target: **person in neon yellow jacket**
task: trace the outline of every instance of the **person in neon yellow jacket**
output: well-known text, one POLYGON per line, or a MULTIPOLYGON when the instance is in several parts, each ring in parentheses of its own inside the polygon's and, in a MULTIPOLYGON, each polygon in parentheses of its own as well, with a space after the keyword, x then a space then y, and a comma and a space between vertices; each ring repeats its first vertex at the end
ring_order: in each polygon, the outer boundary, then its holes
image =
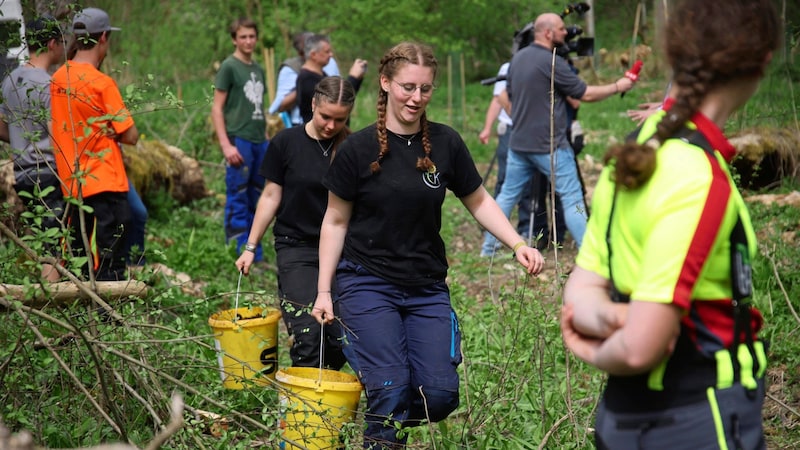
POLYGON ((763 323, 761 314, 749 304, 750 259, 756 252, 755 237, 746 207, 730 175, 728 165, 736 150, 721 133, 729 116, 753 95, 779 42, 782 28, 773 5, 767 0, 735 0, 724 2, 685 0, 671 14, 665 32, 666 54, 673 71, 672 88, 662 110, 649 117, 633 138, 610 149, 593 197, 592 214, 573 270, 565 286, 561 326, 565 346, 580 359, 610 374, 596 418, 596 442, 598 449, 624 448, 765 449, 761 412, 764 396, 765 348, 758 335, 763 323))

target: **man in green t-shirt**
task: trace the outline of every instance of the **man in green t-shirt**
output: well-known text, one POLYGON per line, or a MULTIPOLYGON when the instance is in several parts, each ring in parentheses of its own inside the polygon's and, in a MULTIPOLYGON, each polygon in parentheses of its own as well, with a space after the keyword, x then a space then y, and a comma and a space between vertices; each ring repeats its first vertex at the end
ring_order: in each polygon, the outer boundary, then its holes
MULTIPOLYGON (((226 161, 226 200, 224 218, 226 241, 236 239, 236 250, 239 254, 246 242, 258 201, 265 182, 264 178, 259 175, 259 169, 267 150, 268 140, 264 109, 265 71, 252 59, 258 36, 257 26, 252 19, 242 18, 233 22, 230 29, 233 44, 235 48, 234 53, 223 61, 215 78, 215 91, 211 114, 212 120, 221 149, 226 161)), ((260 242, 254 250, 256 262, 263 260, 260 242)))

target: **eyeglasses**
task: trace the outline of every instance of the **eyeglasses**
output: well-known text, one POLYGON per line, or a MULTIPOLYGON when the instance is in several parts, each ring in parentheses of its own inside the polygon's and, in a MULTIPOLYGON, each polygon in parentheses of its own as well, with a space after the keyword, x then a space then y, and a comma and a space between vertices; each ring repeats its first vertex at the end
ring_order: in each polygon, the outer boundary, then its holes
POLYGON ((417 89, 419 89, 422 96, 430 96, 436 87, 435 85, 430 84, 426 84, 418 85, 411 83, 400 83, 393 80, 391 81, 401 87, 403 93, 410 96, 414 94, 417 89))

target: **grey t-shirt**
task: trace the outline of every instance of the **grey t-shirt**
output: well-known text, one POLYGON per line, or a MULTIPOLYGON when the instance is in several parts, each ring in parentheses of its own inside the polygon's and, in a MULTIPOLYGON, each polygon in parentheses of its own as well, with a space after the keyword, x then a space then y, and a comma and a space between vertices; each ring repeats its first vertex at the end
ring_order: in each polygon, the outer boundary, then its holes
POLYGON ((23 178, 35 179, 40 172, 54 173, 55 164, 48 127, 50 116, 50 76, 45 70, 26 66, 20 66, 11 72, 2 82, 2 102, 0 102, 0 112, 9 126, 9 139, 13 154, 15 181, 19 183, 23 178))
POLYGON ((582 98, 588 86, 571 70, 564 57, 557 56, 553 59, 552 51, 534 43, 520 50, 513 56, 508 74, 507 87, 512 105, 512 119, 514 127, 510 142, 510 148, 516 151, 534 153, 550 153, 550 93, 552 64, 555 60, 554 81, 554 126, 555 148, 569 148, 566 132, 567 121, 565 103, 565 97, 582 98))

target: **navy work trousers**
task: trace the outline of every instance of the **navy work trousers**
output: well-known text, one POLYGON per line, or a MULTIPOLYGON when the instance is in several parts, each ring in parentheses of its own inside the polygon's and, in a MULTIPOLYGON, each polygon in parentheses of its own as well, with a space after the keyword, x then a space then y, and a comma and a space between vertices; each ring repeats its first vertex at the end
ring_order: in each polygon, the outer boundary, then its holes
POLYGON ((461 361, 460 332, 456 315, 450 304, 449 290, 444 280, 425 286, 399 286, 372 275, 359 265, 342 259, 337 270, 338 304, 346 339, 344 349, 348 362, 358 375, 366 390, 367 402, 366 429, 364 435, 364 448, 402 448, 407 438, 397 436, 396 421, 405 427, 418 425, 424 420, 435 422, 445 419, 459 404, 459 378, 456 370, 461 361))

